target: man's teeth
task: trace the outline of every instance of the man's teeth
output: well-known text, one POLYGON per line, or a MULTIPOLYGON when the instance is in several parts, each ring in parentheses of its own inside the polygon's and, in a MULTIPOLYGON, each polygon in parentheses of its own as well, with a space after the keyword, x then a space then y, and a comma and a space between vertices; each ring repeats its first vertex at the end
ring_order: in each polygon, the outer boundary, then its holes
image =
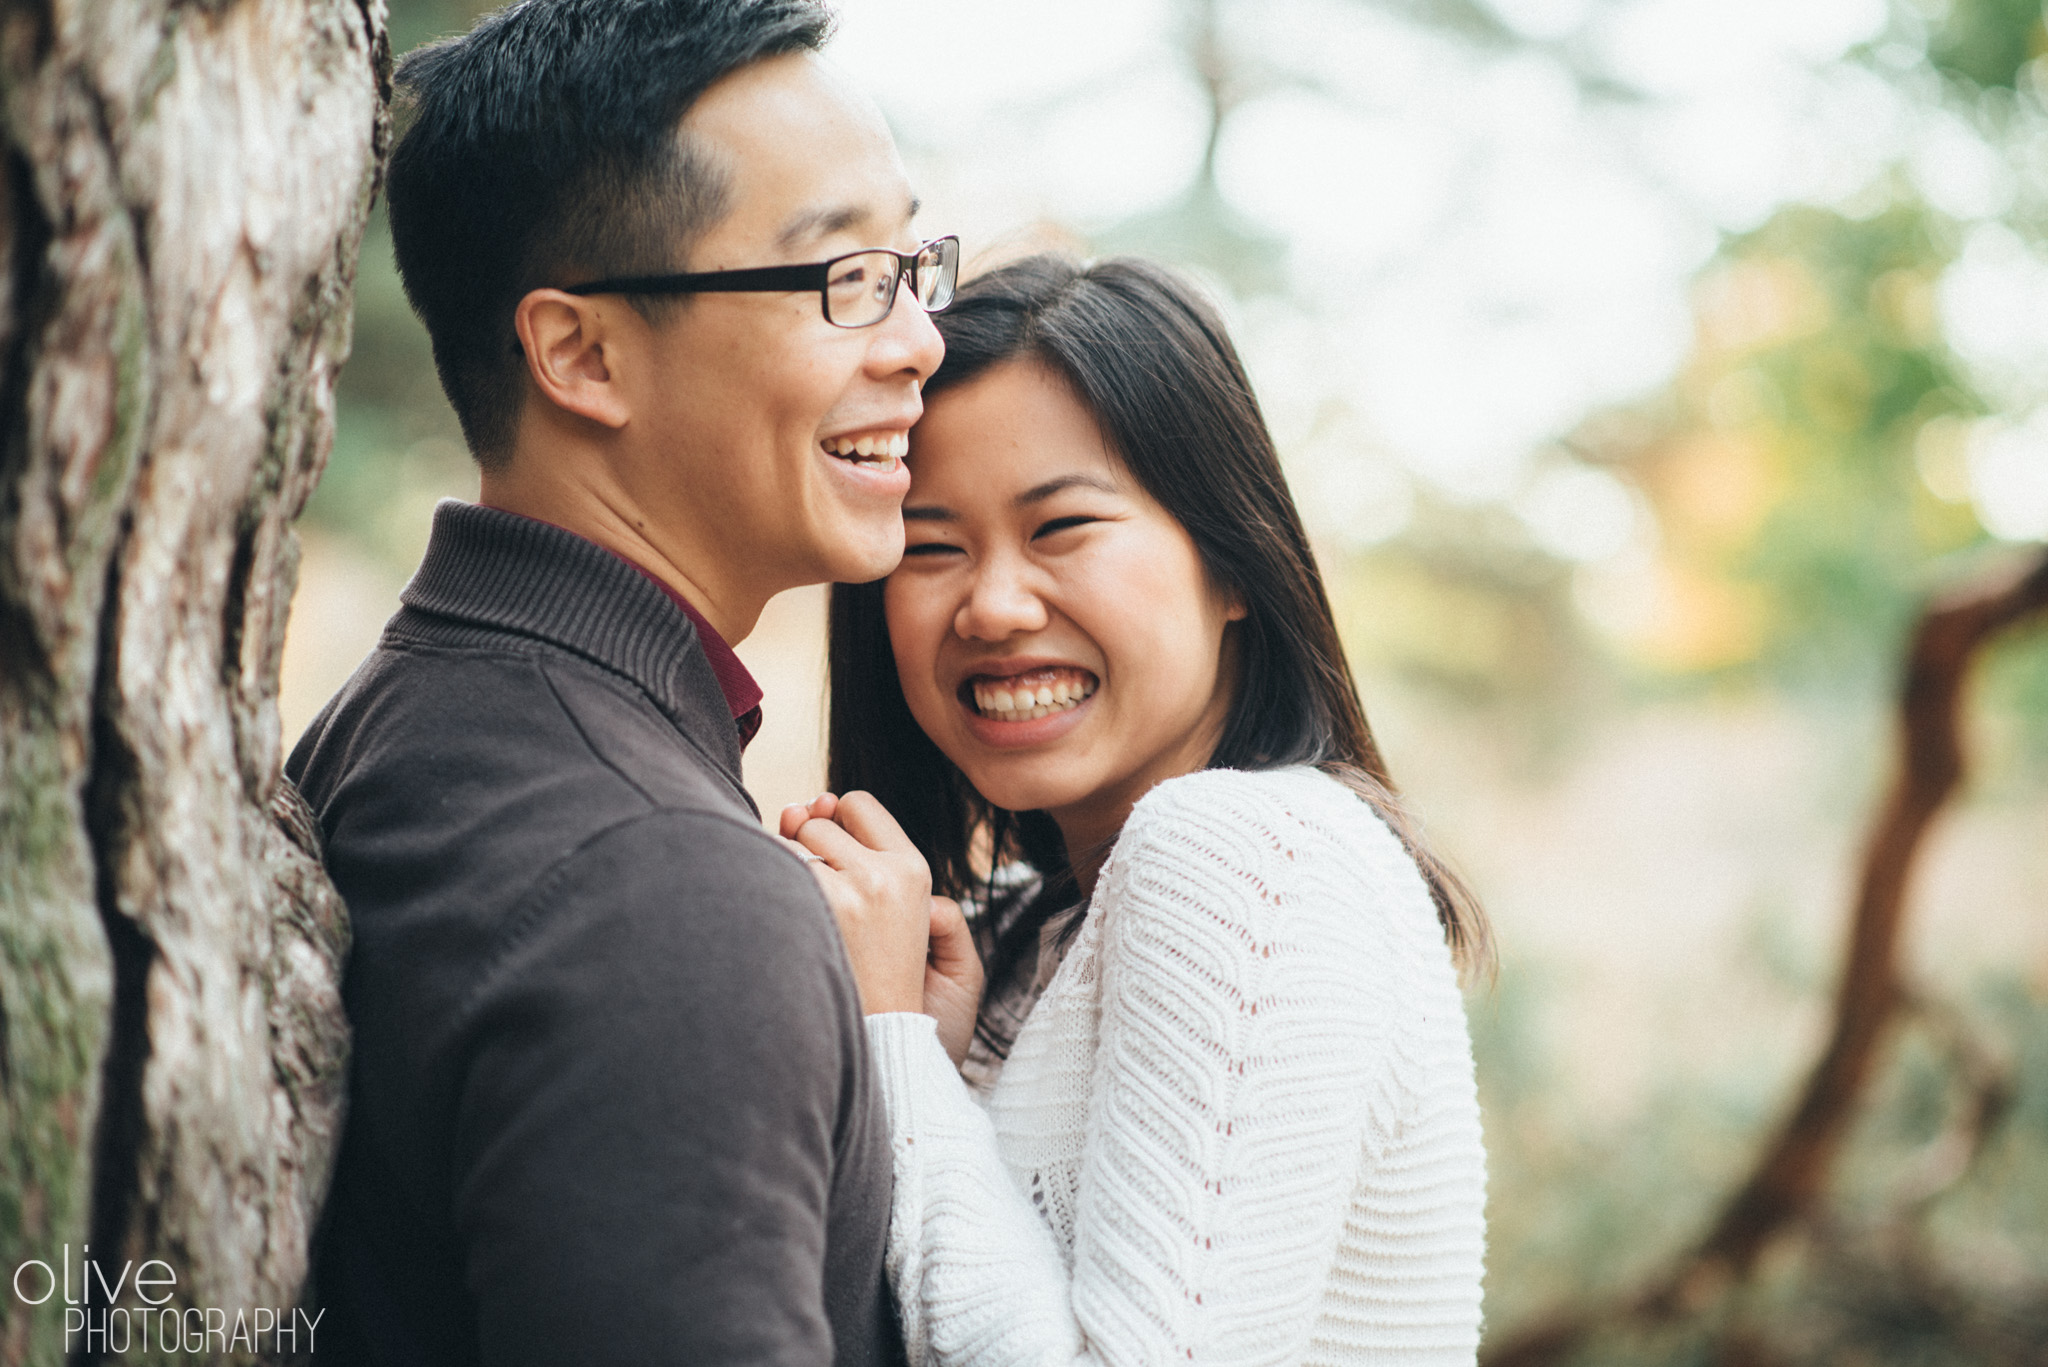
POLYGON ((829 453, 842 458, 852 458, 862 463, 872 463, 889 467, 908 454, 909 436, 904 432, 864 434, 857 438, 842 437, 824 440, 821 444, 829 453))
POLYGON ((1084 676, 1031 684, 1013 681, 1003 684, 975 682, 972 689, 976 708, 982 716, 1004 721, 1024 721, 1037 719, 1061 711, 1070 710, 1095 692, 1098 685, 1095 679, 1084 676))

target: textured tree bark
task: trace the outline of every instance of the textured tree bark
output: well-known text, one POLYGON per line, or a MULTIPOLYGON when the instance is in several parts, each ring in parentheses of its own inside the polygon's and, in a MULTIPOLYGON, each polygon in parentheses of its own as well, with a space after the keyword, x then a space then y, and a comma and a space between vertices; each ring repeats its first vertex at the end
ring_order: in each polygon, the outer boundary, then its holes
MULTIPOLYGON (((0 1276, 33 1259, 59 1270, 67 1243, 76 1296, 84 1244, 112 1282, 125 1261, 161 1258, 177 1276, 176 1304, 234 1310, 295 1305, 338 1127, 347 1046, 337 990, 346 919, 300 825, 295 839, 281 820, 277 663, 296 570, 295 519, 332 444, 334 375, 346 354, 356 251, 387 143, 388 56, 382 0, 0 0, 0 262, 0 984, 0 1276)), ((99 1355, 66 1327, 62 1290, 35 1306, 43 1273, 30 1267, 17 1287, 1 1284, 0 1364, 99 1355)))

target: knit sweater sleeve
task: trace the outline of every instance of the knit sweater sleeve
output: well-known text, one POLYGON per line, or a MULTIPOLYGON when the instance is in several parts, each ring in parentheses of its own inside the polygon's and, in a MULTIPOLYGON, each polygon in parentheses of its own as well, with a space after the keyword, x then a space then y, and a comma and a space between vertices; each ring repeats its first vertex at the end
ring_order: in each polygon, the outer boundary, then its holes
POLYGON ((1362 987, 1385 962, 1371 932, 1371 897, 1253 776, 1210 772, 1161 785, 1134 810, 1099 886, 1091 915, 1102 918, 1101 1009, 1096 1063, 1085 1105, 1085 1143, 1070 1262, 1003 1163, 991 1123, 954 1074, 926 1017, 872 1016, 868 1023, 894 1131, 897 1182, 889 1263, 914 1361, 948 1367, 1021 1364, 1294 1363, 1306 1354, 1378 1103, 1387 1103, 1388 994, 1362 987))

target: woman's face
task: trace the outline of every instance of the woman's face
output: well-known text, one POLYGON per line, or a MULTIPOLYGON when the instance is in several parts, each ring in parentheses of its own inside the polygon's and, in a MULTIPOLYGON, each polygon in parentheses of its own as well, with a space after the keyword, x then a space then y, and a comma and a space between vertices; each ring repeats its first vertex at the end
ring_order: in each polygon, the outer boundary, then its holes
POLYGON ((1060 822, 1073 857, 1114 838, 1132 804, 1157 782, 1201 767, 1215 749, 1229 704, 1230 671, 1223 667, 1225 626, 1244 611, 1212 583, 1187 532, 1132 479, 1070 387, 1039 363, 1015 360, 934 398, 911 436, 906 558, 884 587, 887 621, 903 691, 916 720, 986 799, 1009 810, 1045 809, 1060 822))

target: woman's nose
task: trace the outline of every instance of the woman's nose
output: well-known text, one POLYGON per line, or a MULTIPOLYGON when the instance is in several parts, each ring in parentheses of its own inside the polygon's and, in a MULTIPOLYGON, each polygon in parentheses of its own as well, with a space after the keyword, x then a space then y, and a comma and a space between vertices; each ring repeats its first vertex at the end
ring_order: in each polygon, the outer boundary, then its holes
POLYGON ((955 632, 964 639, 997 641, 1045 627, 1049 617, 1044 601, 1032 587, 1019 566, 997 562, 985 565, 976 576, 955 617, 955 632))

